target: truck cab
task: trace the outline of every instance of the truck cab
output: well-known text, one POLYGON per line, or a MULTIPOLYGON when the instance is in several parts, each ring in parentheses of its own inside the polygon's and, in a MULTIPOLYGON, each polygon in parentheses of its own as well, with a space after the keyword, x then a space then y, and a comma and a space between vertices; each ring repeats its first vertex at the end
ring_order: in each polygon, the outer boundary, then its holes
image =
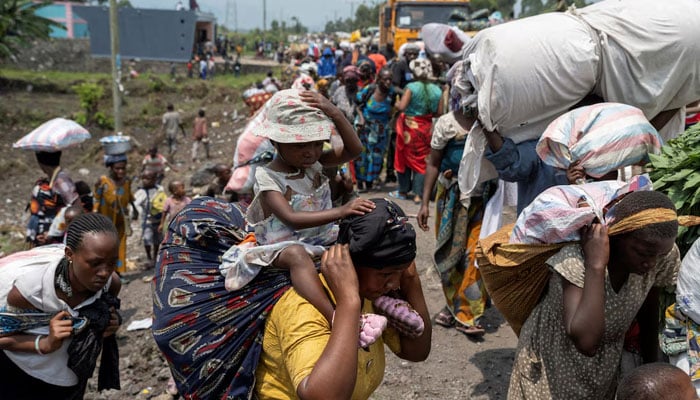
POLYGON ((380 45, 383 46, 392 42, 396 53, 404 43, 420 40, 420 31, 423 25, 430 23, 442 23, 455 26, 470 20, 471 9, 468 0, 389 0, 380 10, 379 24, 380 30, 380 45))

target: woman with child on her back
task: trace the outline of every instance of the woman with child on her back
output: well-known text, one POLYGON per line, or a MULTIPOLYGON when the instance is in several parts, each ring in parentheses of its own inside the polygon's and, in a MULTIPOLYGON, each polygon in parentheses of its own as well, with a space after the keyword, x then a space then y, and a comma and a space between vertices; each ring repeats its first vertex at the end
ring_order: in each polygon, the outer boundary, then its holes
POLYGON ((341 112, 326 99, 314 93, 285 90, 273 96, 266 120, 257 134, 271 138, 278 152, 274 161, 256 171, 256 195, 247 213, 247 223, 255 229, 255 238, 239 228, 237 208, 210 198, 197 199, 180 213, 169 227, 156 270, 156 297, 160 299, 183 286, 173 272, 183 260, 182 251, 187 253, 188 264, 181 266, 195 275, 210 274, 210 264, 221 259, 217 252, 225 241, 234 243, 223 256, 220 276, 208 276, 209 290, 187 285, 193 292, 192 302, 176 309, 160 300, 154 303, 156 340, 169 359, 181 393, 239 394, 255 392, 259 398, 350 398, 367 398, 380 382, 384 367, 382 339, 389 338, 393 350, 403 358, 416 361, 425 359, 430 349, 430 331, 426 306, 413 260, 415 256, 415 234, 399 207, 388 201, 358 199, 338 208, 332 208, 328 179, 322 173, 322 166, 334 166, 353 159, 361 150, 358 138, 341 112), (387 331, 387 317, 373 314, 372 302, 393 289, 408 301, 401 305, 411 317, 409 324, 397 317, 388 321, 402 328, 390 335, 387 331), (182 331, 179 326, 171 326, 166 322, 184 312, 205 315, 217 312, 216 323, 210 318, 199 318, 197 344, 182 349, 178 344, 182 331), (217 348, 209 357, 236 360, 226 364, 204 365, 189 349, 216 342, 217 348), (321 151, 335 129, 344 142, 343 150, 321 151), (286 276, 288 269, 294 292, 284 296, 286 276), (241 339, 253 326, 257 327, 254 340, 241 339), (222 338, 218 326, 230 326, 232 334, 222 338), (321 264, 326 280, 320 279, 313 258, 321 264), (336 221, 341 219, 346 223, 339 236, 336 221), (271 314, 272 306, 280 300, 279 312, 271 314), (325 249, 337 240, 347 244, 325 249), (241 362, 234 375, 231 364, 241 362), (269 315, 267 326, 258 323, 269 315), (217 371, 202 375, 203 368, 217 371))

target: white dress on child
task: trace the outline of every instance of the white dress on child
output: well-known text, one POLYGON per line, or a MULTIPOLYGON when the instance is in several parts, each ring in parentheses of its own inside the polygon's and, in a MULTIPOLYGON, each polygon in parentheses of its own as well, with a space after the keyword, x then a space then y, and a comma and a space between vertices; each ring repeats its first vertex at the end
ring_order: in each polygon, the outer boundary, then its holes
POLYGON ((274 171, 266 166, 257 168, 255 175, 256 181, 254 189, 256 194, 247 211, 246 218, 249 228, 254 231, 256 243, 244 243, 232 246, 223 256, 220 271, 225 277, 225 286, 227 290, 238 290, 254 279, 262 267, 270 266, 283 250, 290 245, 302 245, 312 257, 318 257, 331 245, 337 241, 338 226, 333 223, 304 229, 296 230, 288 226, 273 214, 265 218, 260 199, 262 191, 277 191, 284 196, 288 191, 292 192, 289 203, 294 212, 305 212, 320 211, 332 208, 331 192, 327 177, 322 174, 322 165, 318 162, 304 170, 302 178, 296 178, 301 172, 292 174, 274 171))

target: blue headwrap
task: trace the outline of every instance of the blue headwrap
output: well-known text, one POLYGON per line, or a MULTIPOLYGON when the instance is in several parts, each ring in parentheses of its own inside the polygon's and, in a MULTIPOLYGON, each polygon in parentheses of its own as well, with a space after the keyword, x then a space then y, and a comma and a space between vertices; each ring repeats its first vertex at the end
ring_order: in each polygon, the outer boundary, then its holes
POLYGON ((114 164, 121 162, 126 162, 127 160, 127 156, 124 152, 123 154, 111 155, 105 155, 104 158, 104 163, 106 167, 109 167, 114 164))

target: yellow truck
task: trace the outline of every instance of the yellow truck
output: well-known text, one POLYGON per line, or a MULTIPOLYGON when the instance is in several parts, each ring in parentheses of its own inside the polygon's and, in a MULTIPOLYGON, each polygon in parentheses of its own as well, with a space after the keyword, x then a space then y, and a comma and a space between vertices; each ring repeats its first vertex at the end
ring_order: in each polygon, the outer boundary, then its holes
POLYGON ((420 40, 419 35, 422 26, 429 23, 442 23, 452 25, 460 25, 470 20, 470 7, 469 0, 390 0, 380 8, 379 25, 380 29, 379 36, 380 47, 392 42, 396 53, 404 43, 420 40))

